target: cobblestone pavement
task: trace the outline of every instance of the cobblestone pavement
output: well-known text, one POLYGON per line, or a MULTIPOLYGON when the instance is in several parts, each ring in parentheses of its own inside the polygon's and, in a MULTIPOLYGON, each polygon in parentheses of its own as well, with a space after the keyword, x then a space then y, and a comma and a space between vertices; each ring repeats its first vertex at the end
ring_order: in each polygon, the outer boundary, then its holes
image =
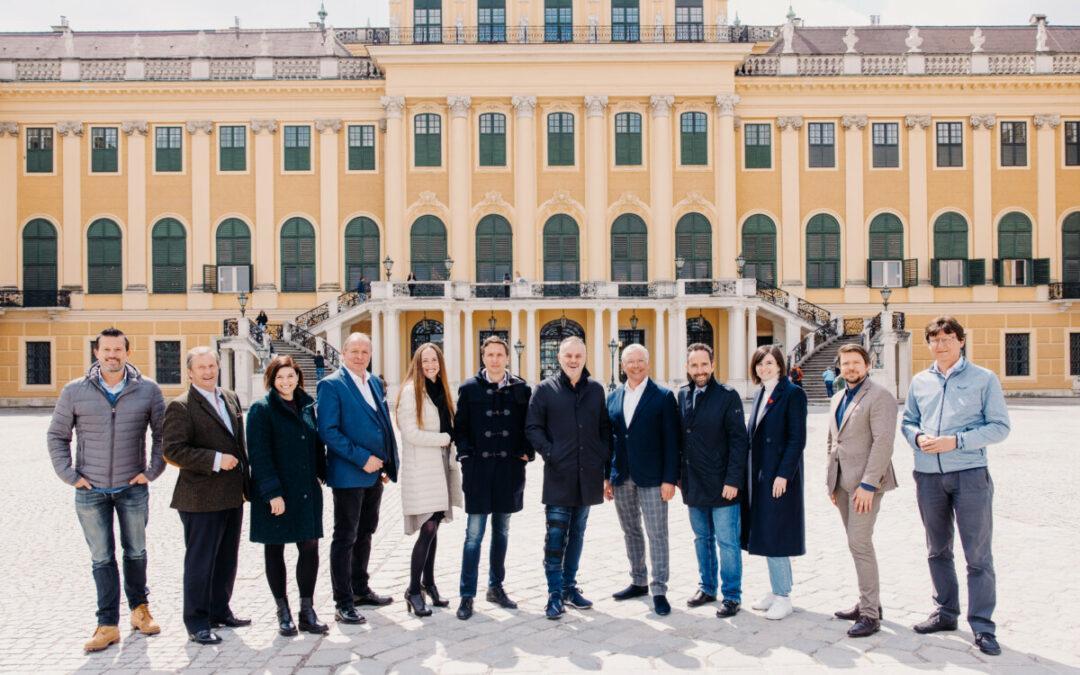
MULTIPOLYGON (((122 609, 122 644, 98 655, 84 655, 80 646, 93 630, 95 606, 88 553, 75 517, 72 492, 54 476, 45 450, 46 411, 0 411, 4 448, 0 559, 7 589, 0 597, 0 670, 24 672, 134 672, 138 671, 360 673, 610 670, 816 670, 828 668, 1080 672, 1080 575, 1080 520, 1078 443, 1080 407, 1063 401, 1013 402, 1010 440, 990 451, 995 494, 998 634, 1005 651, 999 658, 985 657, 974 648, 965 624, 958 632, 919 637, 909 628, 931 610, 930 585, 911 476, 912 454, 898 437, 895 462, 902 486, 885 498, 876 534, 886 620, 880 633, 862 641, 845 638, 847 623, 831 618, 834 610, 851 605, 857 596, 854 571, 836 512, 824 494, 824 443, 827 414, 824 408, 812 409, 807 454, 807 555, 794 560, 794 614, 778 624, 747 608, 730 621, 715 618, 713 606, 689 610, 683 602, 696 590, 697 570, 685 505, 678 498, 670 511, 673 614, 661 618, 641 599, 617 604, 609 595, 629 582, 622 538, 611 503, 592 510, 579 579, 586 595, 597 602, 591 611, 570 610, 561 622, 544 620, 545 585, 541 564, 543 533, 539 462, 530 466, 525 512, 513 516, 506 588, 522 607, 514 612, 497 609, 478 598, 475 618, 465 623, 453 617, 464 521, 459 517, 441 529, 436 571, 439 585, 453 603, 424 621, 407 616, 401 597, 407 583, 410 542, 403 535, 398 488, 388 488, 372 560, 373 588, 396 597, 390 607, 366 610, 367 626, 336 626, 329 597, 328 538, 321 542, 322 559, 316 605, 332 630, 324 637, 279 638, 274 629, 273 603, 264 579, 261 547, 244 540, 233 609, 255 620, 250 628, 223 631, 223 645, 203 648, 187 642, 180 615, 183 547, 179 517, 168 506, 177 471, 171 468, 153 485, 148 541, 151 606, 164 631, 152 639, 127 633, 127 608, 122 609)), ((744 606, 769 590, 764 560, 744 557, 744 606)))

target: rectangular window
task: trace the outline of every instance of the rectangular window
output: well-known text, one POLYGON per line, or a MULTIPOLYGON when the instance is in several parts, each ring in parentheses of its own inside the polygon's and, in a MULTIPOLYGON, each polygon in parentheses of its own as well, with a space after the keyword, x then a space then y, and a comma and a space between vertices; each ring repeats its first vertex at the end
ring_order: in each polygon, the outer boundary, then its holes
POLYGON ((642 164, 641 114, 636 113, 619 113, 615 119, 615 151, 615 163, 619 166, 638 166, 642 164))
POLYGON ((498 43, 506 41, 506 21, 505 0, 479 0, 478 11, 478 41, 484 43, 498 43))
POLYGON ((156 341, 155 346, 155 369, 157 383, 163 385, 172 385, 181 384, 181 377, 180 362, 181 358, 179 341, 156 341))
POLYGON ((767 124, 746 124, 743 126, 744 132, 745 169, 771 169, 771 126, 767 124))
POLYGON ((1000 285, 1005 286, 1025 286, 1031 284, 1031 275, 1030 260, 1026 259, 1005 259, 1000 261, 1001 269, 1000 285))
POLYGON ((155 172, 179 172, 183 170, 182 155, 182 127, 155 127, 155 172))
POLYGON ((26 385, 51 385, 51 342, 31 342, 25 342, 26 350, 26 385))
POLYGON ((442 43, 442 23, 441 0, 416 0, 414 6, 414 42, 419 44, 428 43, 442 43))
POLYGON ((835 125, 831 123, 808 123, 809 145, 809 167, 814 168, 835 168, 835 125))
POLYGON ((1070 370, 1070 376, 1080 376, 1080 333, 1070 333, 1069 338, 1070 370))
POLYGON ((611 41, 616 42, 636 42, 640 40, 640 17, 639 0, 612 0, 612 29, 611 41))
POLYGON ((550 113, 548 117, 548 166, 574 166, 574 116, 570 113, 550 113))
POLYGON ((681 134, 681 165, 706 165, 708 161, 707 118, 706 114, 701 112, 682 113, 680 118, 681 134))
POLYGON ((938 268, 938 286, 943 287, 962 287, 967 285, 967 280, 965 277, 965 260, 959 259, 945 259, 936 261, 938 268))
POLYGON ((506 116, 499 113, 486 113, 479 116, 479 166, 501 167, 506 165, 506 116))
POLYGON ((573 38, 572 27, 572 0, 545 0, 544 16, 545 20, 545 31, 544 36, 545 42, 571 42, 573 38))
POLYGON ((1010 377, 1025 377, 1030 375, 1030 333, 1005 333, 1005 363, 1006 369, 1005 376, 1010 377))
POLYGON ((899 168, 898 131, 898 123, 873 123, 872 128, 872 141, 873 145, 872 158, 874 168, 899 168))
POLYGON ((375 127, 371 125, 349 125, 348 130, 348 171, 375 170, 375 127))
POLYGON ((1066 166, 1080 166, 1080 121, 1066 121, 1064 124, 1065 148, 1065 162, 1066 166))
POLYGON ((1001 122, 1000 130, 1001 136, 1001 167, 1022 167, 1027 166, 1027 145, 1026 122, 1019 121, 1001 122))
POLYGON ((963 167, 963 122, 937 122, 936 127, 936 165, 941 168, 958 167, 963 167))
POLYGON ((676 0, 675 16, 676 24, 675 40, 682 42, 699 42, 704 40, 703 0, 676 0))
POLYGON ((903 286, 903 262, 900 260, 871 260, 871 287, 876 288, 881 288, 885 286, 892 288, 898 288, 903 286))
POLYGON ((246 126, 220 126, 219 131, 219 171, 246 171, 246 126))
POLYGON ((91 128, 91 172, 96 173, 116 173, 118 169, 118 129, 114 127, 91 128))
POLYGON ((418 167, 441 167, 441 117, 436 114, 419 114, 414 117, 414 164, 418 167))
POLYGON ((53 173, 53 128, 28 128, 26 134, 26 173, 53 173))
POLYGON ((306 126, 284 126, 284 171, 311 171, 311 127, 306 126))

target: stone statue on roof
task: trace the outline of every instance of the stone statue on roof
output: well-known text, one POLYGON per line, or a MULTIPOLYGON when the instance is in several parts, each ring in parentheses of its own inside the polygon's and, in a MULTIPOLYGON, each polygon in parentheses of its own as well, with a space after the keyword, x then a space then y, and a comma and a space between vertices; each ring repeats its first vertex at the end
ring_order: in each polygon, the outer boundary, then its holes
POLYGON ((789 19, 782 27, 781 31, 783 42, 783 48, 782 53, 787 54, 794 53, 793 45, 794 29, 795 28, 793 19, 789 19))
POLYGON ((859 39, 855 34, 855 30, 853 27, 849 27, 846 32, 842 40, 846 46, 846 53, 856 53, 855 46, 859 39))
POLYGON ((1037 26, 1036 39, 1036 52, 1043 52, 1048 51, 1047 40, 1048 36, 1045 21, 1040 21, 1037 26))
POLYGON ((921 52, 920 46, 923 42, 923 38, 920 37, 918 27, 912 27, 909 31, 905 43, 908 48, 908 53, 916 53, 921 52))
POLYGON ((970 42, 972 46, 972 53, 978 53, 983 51, 983 44, 985 43, 986 39, 980 27, 976 27, 973 33, 970 37, 970 42))

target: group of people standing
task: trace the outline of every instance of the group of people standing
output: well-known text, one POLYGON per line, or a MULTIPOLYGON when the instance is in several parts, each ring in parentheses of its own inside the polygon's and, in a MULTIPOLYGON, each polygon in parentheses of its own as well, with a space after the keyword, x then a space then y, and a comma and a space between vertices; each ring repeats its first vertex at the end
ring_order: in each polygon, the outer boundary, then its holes
MULTIPOLYGON (((127 361, 128 339, 112 327, 95 341, 96 364, 62 391, 48 434, 54 469, 76 489, 76 510, 90 549, 98 595, 98 627, 85 650, 98 651, 119 641, 119 578, 112 534, 114 511, 119 519, 132 627, 148 635, 160 632, 147 603, 145 534, 148 484, 172 464, 180 469, 172 501, 185 529, 184 622, 191 640, 204 645, 222 641, 214 628, 249 625, 230 610, 245 501, 251 501, 250 540, 264 545, 265 568, 281 635, 328 632, 314 610, 325 483, 332 489, 334 519, 330 568, 336 622, 365 624, 357 606, 385 606, 393 601, 370 588, 368 566, 385 483, 399 481, 405 534, 414 535, 406 611, 421 618, 450 603, 436 587, 434 564, 440 526, 462 507, 467 517, 456 616, 465 621, 473 616, 481 547, 489 521, 492 525, 486 601, 510 610, 517 607, 504 588, 510 516, 522 510, 527 465, 537 454, 544 460, 542 500, 546 510, 543 562, 548 588, 545 616, 556 621, 571 607, 584 611, 593 605, 577 582, 590 508, 614 500, 629 563, 630 585, 612 594, 617 601, 650 595, 657 615, 670 614, 668 504, 680 490, 688 508, 699 572, 698 591, 685 602, 692 608, 720 601, 716 614, 723 619, 739 613, 742 602, 742 550, 766 558, 771 591, 751 606, 774 621, 792 614, 792 558, 806 553, 804 499, 807 398, 790 379, 782 350, 770 345, 756 349, 749 370, 756 389, 747 419, 740 394, 716 379, 712 347, 698 343, 687 347, 687 383, 675 393, 649 377, 649 354, 643 345, 628 345, 620 357, 626 381, 610 394, 588 373, 584 341, 570 336, 558 346, 559 372, 533 387, 508 371, 509 345, 494 335, 481 344, 483 368, 451 394, 441 348, 428 342, 415 351, 392 415, 381 381, 368 372, 372 344, 366 334, 354 333, 343 343, 341 369, 319 381, 314 399, 304 388, 303 372, 289 356, 272 357, 264 376, 267 395, 251 405, 245 422, 236 394, 218 386, 218 353, 205 346, 187 352, 188 390, 166 405, 158 387, 127 361), (300 610, 295 623, 288 600, 284 548, 296 545, 300 610), (71 455, 72 429, 79 436, 75 462, 71 455), (144 444, 147 427, 152 432, 149 458, 144 444)), ((914 451, 917 499, 926 532, 936 611, 913 629, 921 633, 956 629, 960 611, 952 545, 955 519, 967 560, 970 625, 984 654, 1000 653, 991 616, 995 601, 991 540, 992 483, 986 466, 986 447, 1007 437, 1010 422, 998 378, 963 358, 964 329, 954 318, 938 317, 924 331, 935 365, 913 378, 903 415, 902 432, 914 451), (946 396, 950 385, 972 395, 946 396)), ((858 578, 859 602, 835 615, 852 621, 850 637, 872 636, 883 618, 872 534, 884 493, 898 486, 891 458, 899 410, 894 396, 869 378, 870 357, 862 345, 843 345, 837 356, 845 388, 830 401, 826 489, 843 522, 858 578)))

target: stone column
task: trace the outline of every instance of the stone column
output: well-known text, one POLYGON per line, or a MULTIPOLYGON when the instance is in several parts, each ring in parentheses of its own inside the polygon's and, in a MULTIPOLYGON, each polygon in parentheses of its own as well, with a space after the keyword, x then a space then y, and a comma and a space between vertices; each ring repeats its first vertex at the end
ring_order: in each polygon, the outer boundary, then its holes
POLYGON ((235 351, 235 377, 236 387, 235 391, 243 408, 247 408, 252 401, 252 377, 254 370, 254 362, 253 353, 248 348, 242 348, 235 351))
POLYGON ((606 238, 606 213, 608 201, 607 186, 607 166, 606 143, 607 136, 606 111, 608 96, 598 96, 585 96, 584 100, 586 115, 585 140, 585 172, 586 194, 585 200, 586 220, 586 243, 589 250, 587 280, 599 281, 610 278, 605 272, 606 256, 601 253, 607 249, 602 243, 606 238))
POLYGON ((219 379, 223 388, 231 389, 235 390, 235 385, 233 382, 232 364, 234 351, 230 349, 221 349, 219 353, 220 365, 220 374, 219 379))
POLYGON ((1035 253, 1035 258, 1049 258, 1051 262, 1051 281, 1061 278, 1061 256, 1058 247, 1059 238, 1056 217, 1055 148, 1056 129, 1060 125, 1061 119, 1059 114, 1039 114, 1034 116, 1034 125, 1036 129, 1037 193, 1037 215, 1035 253))
MULTIPOLYGON (((613 338, 616 342, 620 342, 619 333, 619 317, 617 308, 612 308, 608 310, 608 323, 609 341, 613 338)), ((603 351, 603 357, 602 362, 605 364, 603 370, 607 371, 611 370, 611 359, 609 343, 603 343, 601 347, 603 351)), ((619 366, 616 362, 614 373, 617 377, 619 370, 619 366)), ((608 379, 606 376, 602 381, 607 383, 608 379)))
MULTIPOLYGON (((537 263, 539 256, 536 235, 535 214, 537 198, 536 171, 536 128, 534 114, 536 96, 513 96, 512 101, 516 114, 513 168, 515 217, 514 230, 514 266, 526 279, 533 280, 539 279, 537 263)), ((530 361, 529 374, 533 378, 535 362, 530 361)), ((530 328, 530 344, 538 339, 530 328)), ((530 310, 534 316, 535 310, 530 310)))
POLYGON ((746 312, 743 306, 728 307, 728 322, 729 340, 728 359, 729 363, 728 372, 728 384, 745 397, 747 390, 746 312))
MULTIPOLYGON (((905 124, 909 131, 908 136, 909 210, 908 214, 910 237, 910 256, 918 260, 919 286, 929 286, 931 273, 930 262, 932 256, 930 248, 930 228, 928 224, 927 170, 927 148, 926 130, 931 124, 931 115, 906 115, 905 124)), ((929 302, 930 296, 923 299, 929 302)))
POLYGON ((130 120, 122 122, 121 129, 126 137, 127 166, 127 221, 128 243, 125 264, 127 271, 127 284, 124 288, 123 308, 128 309, 146 309, 148 302, 145 237, 147 229, 147 193, 146 184, 147 166, 146 139, 148 131, 148 123, 144 120, 130 120))
POLYGON ((866 273, 868 250, 866 244, 863 189, 864 179, 863 140, 867 117, 863 115, 848 115, 843 117, 845 154, 844 165, 845 187, 845 216, 843 249, 844 268, 843 272, 845 300, 849 302, 868 302, 868 295, 866 273))
POLYGON ((474 330, 473 319, 473 312, 471 308, 467 308, 464 313, 464 340, 465 344, 464 351, 464 369, 463 378, 472 376, 476 371, 475 358, 479 353, 479 346, 476 342, 476 334, 474 330))
POLYGON ((342 127, 342 119, 315 119, 315 129, 319 136, 319 190, 320 202, 318 274, 318 292, 333 297, 340 293, 342 286, 340 270, 341 251, 343 244, 339 219, 339 132, 342 127))
POLYGON ((459 345, 459 326, 458 319, 461 311, 455 307, 443 309, 443 343, 442 347, 445 357, 448 382, 455 383, 459 381, 459 375, 458 371, 461 364, 461 357, 459 345))
MULTIPOLYGON (((63 190, 61 236, 63 255, 59 278, 61 288, 78 292, 83 291, 83 258, 82 254, 83 230, 81 207, 81 179, 83 168, 81 149, 83 130, 82 122, 71 121, 58 123, 55 130, 62 139, 62 165, 59 169, 61 173, 63 190)), ((146 255, 143 255, 140 264, 147 265, 146 255)), ((136 242, 128 240, 128 248, 136 242)), ((145 232, 142 239, 145 243, 145 232)))
POLYGON ((255 247, 254 266, 255 294, 261 297, 260 306, 276 304, 276 291, 277 259, 275 255, 277 234, 274 209, 274 187, 276 172, 274 157, 274 142, 278 124, 275 120, 263 119, 252 119, 250 125, 254 140, 255 208, 255 231, 254 235, 255 247))
POLYGON ((539 380, 539 361, 538 357, 539 351, 539 336, 537 324, 537 311, 535 307, 529 307, 526 311, 526 324, 527 334, 524 340, 526 347, 526 372, 523 376, 527 381, 535 382, 539 380))
POLYGON ((16 259, 16 246, 11 245, 20 239, 17 204, 19 163, 20 158, 19 145, 19 128, 16 122, 0 121, 0 241, 6 242, 10 245, 0 247, 0 290, 14 290, 22 286, 16 259))
POLYGON ((800 328, 798 324, 794 319, 789 318, 784 320, 784 340, 783 351, 786 355, 799 343, 802 338, 800 328))
MULTIPOLYGON (((371 364, 372 372, 376 374, 384 373, 385 369, 380 360, 384 350, 381 337, 381 329, 382 313, 378 310, 372 310, 370 314, 371 330, 370 338, 372 343, 371 352, 371 364)), ((343 333, 347 328, 343 326, 343 333)))
MULTIPOLYGON (((516 307, 511 307, 510 312, 511 322, 509 338, 509 352, 508 357, 515 360, 516 356, 513 345, 521 338, 520 312, 520 308, 516 307)), ((512 369, 517 367, 516 361, 507 365, 512 369)), ((474 348, 474 353, 478 352, 478 344, 474 348)))
POLYGON ((472 162, 469 112, 471 105, 471 96, 448 96, 447 103, 450 113, 450 128, 448 161, 449 175, 450 244, 449 255, 456 261, 451 273, 453 280, 466 281, 472 277, 475 267, 473 263, 474 250, 469 244, 474 225, 470 221, 472 162))
POLYGON ((591 339, 588 348, 590 355, 587 361, 591 366, 590 370, 595 371, 595 377, 603 382, 606 381, 603 364, 611 359, 610 358, 604 348, 603 333, 603 307, 597 306, 592 311, 593 322, 591 333, 591 339))
POLYGON ((212 297, 202 295, 203 265, 213 264, 211 243, 212 231, 210 220, 210 192, 211 138, 213 131, 213 123, 208 120, 187 121, 186 127, 191 143, 191 179, 192 217, 190 231, 192 258, 189 267, 189 289, 192 295, 188 296, 189 309, 212 307, 212 297))
MULTIPOLYGON (((653 377, 659 381, 665 381, 667 373, 667 362, 670 360, 671 356, 666 349, 665 332, 665 307, 659 306, 654 309, 655 318, 654 321, 654 347, 652 355, 652 363, 653 377)), ((675 365, 670 368, 674 371, 675 365)))
POLYGON ((385 312, 383 321, 384 351, 384 369, 383 373, 389 389, 393 392, 393 396, 396 400, 396 393, 400 385, 400 348, 399 325, 399 312, 395 309, 390 309, 385 312))
POLYGON ((386 132, 384 136, 384 226, 383 231, 387 253, 395 263, 394 267, 401 280, 408 276, 409 266, 407 247, 407 225, 403 222, 405 202, 405 164, 406 143, 404 127, 405 96, 383 96, 380 100, 385 112, 386 120, 386 132))
POLYGON ((738 236, 736 193, 736 182, 737 162, 734 107, 741 101, 737 94, 729 93, 716 96, 717 119, 716 130, 716 152, 715 189, 718 220, 713 246, 713 264, 714 274, 720 278, 732 279, 736 277, 736 259, 740 252, 738 236))
POLYGON ((802 251, 800 195, 800 131, 803 124, 803 116, 778 117, 777 125, 781 130, 781 220, 780 231, 781 258, 778 286, 795 287, 793 292, 799 293, 804 285, 801 272, 802 251))
POLYGON ((748 328, 747 335, 747 347, 746 352, 749 359, 752 355, 756 351, 758 334, 757 327, 757 311, 756 307, 750 307, 747 311, 747 324, 748 328))
POLYGON ((974 220, 973 227, 974 259, 986 259, 988 268, 994 256, 992 212, 992 129, 996 124, 996 116, 992 114, 986 115, 971 115, 969 120, 972 128, 972 156, 974 220))
POLYGON ((652 95, 650 99, 651 118, 650 141, 650 205, 653 222, 649 223, 649 248, 656 252, 649 256, 651 280, 674 280, 672 245, 674 228, 672 223, 673 191, 673 139, 671 117, 671 110, 674 100, 673 95, 652 95))

